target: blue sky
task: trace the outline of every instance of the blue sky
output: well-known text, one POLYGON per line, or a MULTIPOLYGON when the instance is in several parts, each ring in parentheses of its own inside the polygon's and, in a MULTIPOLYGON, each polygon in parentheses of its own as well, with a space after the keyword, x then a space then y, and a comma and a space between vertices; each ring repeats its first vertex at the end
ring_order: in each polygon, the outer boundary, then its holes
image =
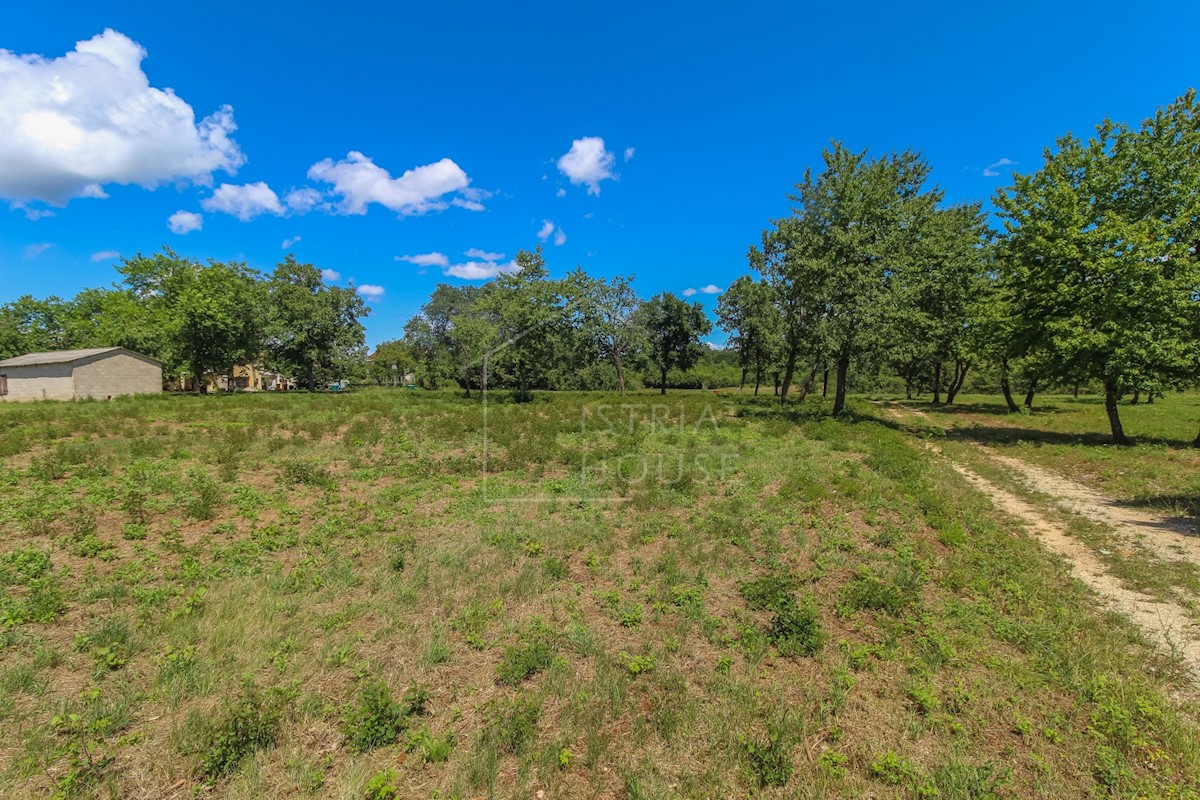
POLYGON ((578 265, 595 274, 634 274, 640 294, 689 290, 711 310, 718 290, 746 271, 745 252, 771 218, 787 213, 786 195, 832 137, 875 152, 908 147, 923 151, 950 200, 988 199, 1014 169, 1036 168, 1042 149, 1067 130, 1084 133, 1104 117, 1138 121, 1200 81, 1200 52, 1177 39, 1200 24, 1200 10, 1192 3, 1026 3, 1009 5, 858 3, 805 8, 801 3, 511 4, 489 3, 288 3, 275 9, 216 0, 188 6, 148 2, 9 4, 0 16, 0 149, 0 303, 26 293, 64 295, 114 281, 116 258, 169 246, 185 256, 241 260, 267 272, 288 252, 366 290, 369 344, 396 337, 438 281, 458 283, 503 269, 518 249, 544 243, 551 272, 562 274, 578 265))

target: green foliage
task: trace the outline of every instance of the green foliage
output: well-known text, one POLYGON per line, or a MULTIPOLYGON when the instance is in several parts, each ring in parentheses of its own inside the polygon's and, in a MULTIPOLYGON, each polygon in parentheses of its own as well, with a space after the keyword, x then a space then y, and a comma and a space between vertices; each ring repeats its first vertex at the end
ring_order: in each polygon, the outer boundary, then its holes
POLYGON ((767 726, 767 736, 765 740, 744 740, 743 744, 751 770, 760 788, 785 786, 793 775, 792 751, 795 745, 794 735, 788 726, 786 717, 770 720, 767 726))
POLYGON ((399 790, 396 784, 398 776, 395 770, 388 768, 371 776, 366 783, 360 796, 362 800, 396 800, 400 797, 399 790))
POLYGON ((810 599, 801 602, 791 601, 778 608, 769 630, 770 642, 785 656, 811 656, 816 654, 822 647, 827 637, 823 630, 814 602, 810 599))
POLYGON ((395 701, 388 686, 382 680, 369 680, 360 687, 355 704, 347 708, 343 714, 341 729, 351 748, 357 752, 365 752, 397 741, 409 717, 423 712, 430 695, 419 687, 407 690, 401 702, 395 701))
POLYGON ((522 696, 512 699, 502 699, 491 702, 485 709, 481 736, 485 743, 503 753, 514 754, 522 752, 536 736, 538 723, 542 711, 541 704, 535 697, 522 696))
POLYGON ((316 463, 305 461, 290 461, 283 464, 282 471, 284 481, 291 484, 305 485, 328 489, 333 489, 336 485, 327 467, 316 463))
POLYGON ((516 685, 550 666, 557 652, 554 633, 541 621, 536 619, 519 637, 517 642, 505 649, 497 669, 497 677, 501 684, 516 685))
POLYGON ((266 695, 248 682, 235 698, 226 701, 217 717, 208 724, 202 734, 200 743, 201 773, 210 781, 235 772, 245 759, 257 751, 274 745, 278 736, 282 718, 283 705, 281 696, 277 694, 266 695))
POLYGON ((897 753, 889 750, 877 756, 870 765, 870 772, 873 777, 890 786, 898 786, 915 779, 918 773, 916 766, 910 761, 897 753))

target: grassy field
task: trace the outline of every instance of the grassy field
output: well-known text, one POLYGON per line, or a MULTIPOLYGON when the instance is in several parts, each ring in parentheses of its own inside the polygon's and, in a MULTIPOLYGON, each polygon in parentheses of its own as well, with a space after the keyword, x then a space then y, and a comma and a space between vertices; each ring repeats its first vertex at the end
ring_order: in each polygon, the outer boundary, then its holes
MULTIPOLYGON (((670 798, 753 796, 918 798, 1063 797, 1197 798, 1200 758, 1194 688, 1174 663, 1151 652, 1122 620, 1102 614, 1053 560, 895 424, 880 421, 865 400, 836 422, 818 404, 780 412, 767 400, 698 392, 667 395, 555 394, 519 406, 493 396, 487 406, 447 394, 376 391, 349 394, 147 398, 98 403, 0 406, 0 723, 0 795, 5 797, 670 798)), ((1188 491, 1196 476, 1154 475, 1135 462, 1184 458, 1162 442, 1096 457, 1065 411, 1029 416, 1064 441, 1013 440, 1012 447, 1047 464, 1131 465, 1148 499, 1188 491)), ((1127 428, 1143 435, 1136 408, 1127 428)))
POLYGON ((1120 414, 1127 434, 1136 441, 1132 447, 1113 447, 1102 398, 1091 396, 1050 395, 1036 397, 1033 410, 1009 414, 1000 396, 961 395, 953 405, 933 405, 928 398, 906 401, 897 397, 884 398, 927 413, 930 423, 947 429, 951 439, 988 446, 1079 480, 1121 501, 1200 517, 1200 449, 1191 446, 1200 430, 1200 393, 1184 393, 1156 399, 1153 404, 1121 405, 1120 414))

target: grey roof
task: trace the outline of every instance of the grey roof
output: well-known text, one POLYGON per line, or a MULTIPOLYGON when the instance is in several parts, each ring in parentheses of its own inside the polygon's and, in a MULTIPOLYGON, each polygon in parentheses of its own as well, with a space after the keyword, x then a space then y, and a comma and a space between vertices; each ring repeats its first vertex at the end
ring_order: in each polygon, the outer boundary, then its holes
POLYGON ((109 352, 124 349, 119 347, 98 348, 30 353, 0 361, 0 367, 11 367, 61 363, 67 363, 109 352))

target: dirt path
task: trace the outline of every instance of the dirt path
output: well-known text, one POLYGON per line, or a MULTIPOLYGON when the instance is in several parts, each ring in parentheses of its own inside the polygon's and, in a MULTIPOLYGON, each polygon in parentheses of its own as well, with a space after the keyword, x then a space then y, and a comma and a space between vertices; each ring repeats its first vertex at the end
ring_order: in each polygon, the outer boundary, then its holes
MULTIPOLYGON (((1160 601, 1125 587, 1120 580, 1108 573, 1102 561, 1084 544, 1068 534, 1064 526, 1048 518, 1033 505, 954 460, 947 459, 952 468, 992 500, 996 507, 1022 521, 1047 549, 1064 557, 1070 566, 1071 575, 1095 591, 1107 607, 1127 617, 1166 654, 1179 658, 1196 679, 1200 679, 1200 627, 1194 614, 1179 604, 1160 601)), ((1039 492, 1049 495, 1057 505, 1106 526, 1123 538, 1147 547, 1159 557, 1200 563, 1200 541, 1187 521, 1157 516, 1147 512, 1122 506, 1112 499, 1068 479, 1011 457, 999 455, 980 448, 985 455, 1015 472, 1020 480, 1039 492)), ((922 412, 904 407, 885 407, 888 414, 900 420, 905 411, 928 420, 922 412)), ((944 456, 942 449, 926 442, 924 447, 944 456)))

